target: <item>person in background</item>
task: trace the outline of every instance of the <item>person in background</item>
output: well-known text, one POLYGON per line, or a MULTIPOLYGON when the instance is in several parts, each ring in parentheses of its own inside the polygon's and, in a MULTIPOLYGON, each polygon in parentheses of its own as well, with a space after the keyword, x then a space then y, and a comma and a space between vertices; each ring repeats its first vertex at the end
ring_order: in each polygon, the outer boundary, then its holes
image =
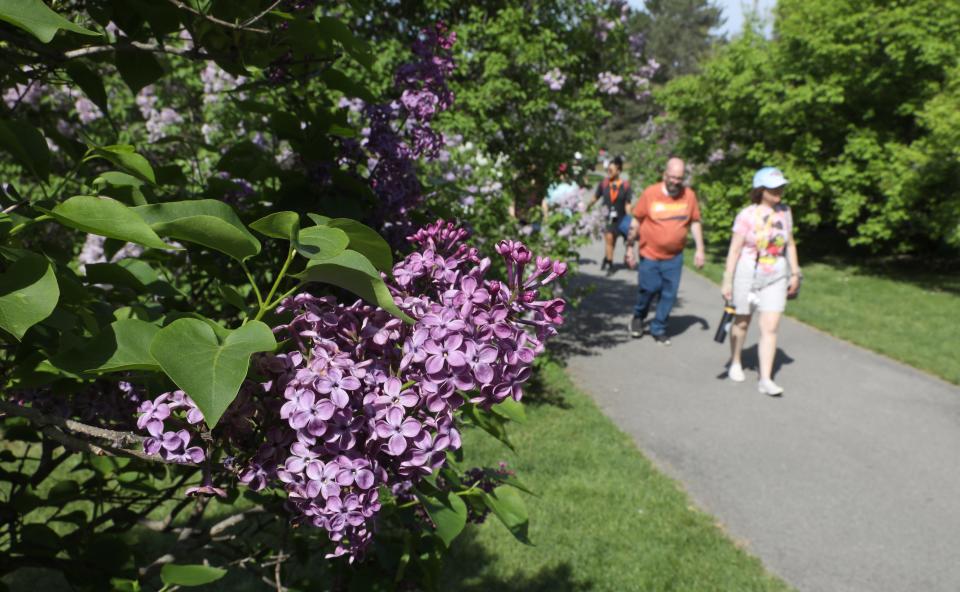
POLYGON ((671 345, 667 332, 667 322, 677 297, 683 265, 683 251, 686 244, 688 229, 692 231, 696 246, 694 262, 698 268, 704 267, 705 255, 700 210, 695 192, 684 185, 685 165, 683 160, 672 156, 667 162, 662 182, 646 187, 633 210, 633 219, 627 239, 627 264, 632 268, 636 263, 635 242, 639 241, 638 296, 630 326, 631 337, 640 338, 644 332, 644 322, 654 297, 659 295, 655 316, 650 325, 650 333, 656 342, 663 345, 671 345))
POLYGON ((793 223, 791 209, 782 202, 784 188, 788 182, 780 170, 773 167, 764 167, 754 175, 750 197, 751 203, 736 216, 721 289, 723 298, 734 305, 736 314, 730 331, 731 355, 727 375, 732 381, 741 382, 746 380, 740 357, 753 311, 759 312, 760 337, 758 346, 759 368, 759 392, 778 397, 784 390, 771 379, 777 344, 777 331, 788 295, 797 293, 801 277, 797 251, 793 236, 793 223))
POLYGON ((613 273, 613 259, 616 240, 619 233, 619 226, 627 214, 628 208, 633 197, 630 183, 622 179, 623 161, 621 157, 617 155, 609 164, 607 168, 608 177, 601 182, 597 187, 594 197, 587 208, 592 208, 597 201, 603 200, 604 205, 609 209, 609 216, 607 226, 604 234, 605 244, 605 257, 600 270, 606 269, 609 276, 613 273))
MULTIPOLYGON (((558 203, 570 193, 578 191, 580 187, 572 181, 567 163, 561 163, 558 168, 558 180, 547 188, 547 196, 541 201, 541 212, 544 220, 548 220, 550 206, 558 203)), ((564 214, 570 216, 573 212, 565 209, 564 214)))

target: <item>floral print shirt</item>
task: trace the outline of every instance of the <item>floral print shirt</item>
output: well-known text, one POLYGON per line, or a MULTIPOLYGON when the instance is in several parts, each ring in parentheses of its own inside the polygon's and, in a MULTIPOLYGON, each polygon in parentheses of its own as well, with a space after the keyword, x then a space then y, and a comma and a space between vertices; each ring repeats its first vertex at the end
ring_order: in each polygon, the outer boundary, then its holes
POLYGON ((733 233, 742 235, 745 240, 740 260, 756 261, 758 270, 764 273, 773 273, 779 260, 785 256, 788 242, 792 233, 793 223, 790 208, 779 203, 774 209, 764 205, 751 205, 745 208, 738 214, 733 227, 733 233))

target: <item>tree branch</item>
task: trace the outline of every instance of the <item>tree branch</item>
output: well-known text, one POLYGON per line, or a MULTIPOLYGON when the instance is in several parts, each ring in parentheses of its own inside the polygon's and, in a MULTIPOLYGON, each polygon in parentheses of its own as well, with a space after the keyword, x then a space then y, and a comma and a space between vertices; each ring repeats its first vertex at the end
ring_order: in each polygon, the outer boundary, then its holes
MULTIPOLYGON (((71 450, 93 454, 97 456, 115 456, 130 457, 153 462, 165 462, 160 457, 136 450, 101 446, 88 441, 66 433, 51 425, 46 425, 40 429, 44 435, 60 443, 65 447, 71 450)), ((193 463, 181 463, 191 465, 193 463)))
MULTIPOLYGON (((232 23, 212 16, 199 11, 185 4, 179 0, 167 0, 180 9, 191 13, 213 23, 236 30, 262 34, 270 34, 269 30, 257 28, 247 27, 245 23, 232 23)), ((274 8, 280 2, 277 2, 262 14, 256 16, 252 20, 248 19, 249 24, 254 22, 274 8)))
POLYGON ((134 41, 130 41, 129 44, 105 45, 91 46, 68 51, 63 53, 62 56, 67 59, 71 59, 111 51, 122 51, 126 49, 135 48, 144 51, 191 57, 195 57, 201 59, 213 59, 213 56, 208 53, 202 53, 193 48, 180 48, 163 46, 134 41))
POLYGON ((110 441, 113 448, 121 448, 133 444, 142 445, 147 438, 130 432, 123 432, 88 425, 66 418, 46 414, 36 409, 29 407, 25 407, 4 401, 0 401, 0 413, 8 415, 23 417, 40 426, 54 426, 74 432, 110 441))

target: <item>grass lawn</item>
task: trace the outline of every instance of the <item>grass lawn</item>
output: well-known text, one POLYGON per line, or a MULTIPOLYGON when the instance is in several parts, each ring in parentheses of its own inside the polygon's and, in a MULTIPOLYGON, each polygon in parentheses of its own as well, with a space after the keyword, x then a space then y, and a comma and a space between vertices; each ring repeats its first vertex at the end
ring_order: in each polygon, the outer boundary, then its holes
POLYGON ((778 591, 791 589, 766 572, 758 560, 743 552, 718 528, 711 517, 695 509, 678 484, 657 471, 628 437, 616 428, 586 395, 576 390, 561 367, 550 364, 541 375, 543 386, 526 399, 527 423, 512 427, 511 436, 517 450, 516 454, 486 434, 473 429, 464 436, 468 463, 492 465, 503 459, 539 497, 528 497, 533 547, 520 545, 493 517, 484 526, 470 527, 455 544, 443 588, 452 591, 502 590, 531 592, 596 591, 778 591))
MULTIPOLYGON (((952 274, 916 273, 887 268, 883 269, 860 265, 818 262, 805 264, 801 254, 801 266, 805 277, 800 298, 788 304, 786 314, 843 339, 927 371, 955 384, 960 384, 960 358, 957 354, 957 345, 960 341, 960 275, 952 274)), ((723 271, 723 260, 721 254, 714 254, 701 273, 719 284, 723 271)), ((693 257, 691 253, 684 259, 691 265, 693 257)))

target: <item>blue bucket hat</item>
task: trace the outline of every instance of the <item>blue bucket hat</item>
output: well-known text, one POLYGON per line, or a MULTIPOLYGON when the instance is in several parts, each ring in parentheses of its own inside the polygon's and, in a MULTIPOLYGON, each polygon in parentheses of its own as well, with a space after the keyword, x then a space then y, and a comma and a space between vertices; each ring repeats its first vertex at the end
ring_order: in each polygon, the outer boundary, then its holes
POLYGON ((752 184, 753 188, 761 188, 774 189, 786 185, 788 182, 781 170, 775 167, 765 167, 758 170, 754 175, 752 184))

